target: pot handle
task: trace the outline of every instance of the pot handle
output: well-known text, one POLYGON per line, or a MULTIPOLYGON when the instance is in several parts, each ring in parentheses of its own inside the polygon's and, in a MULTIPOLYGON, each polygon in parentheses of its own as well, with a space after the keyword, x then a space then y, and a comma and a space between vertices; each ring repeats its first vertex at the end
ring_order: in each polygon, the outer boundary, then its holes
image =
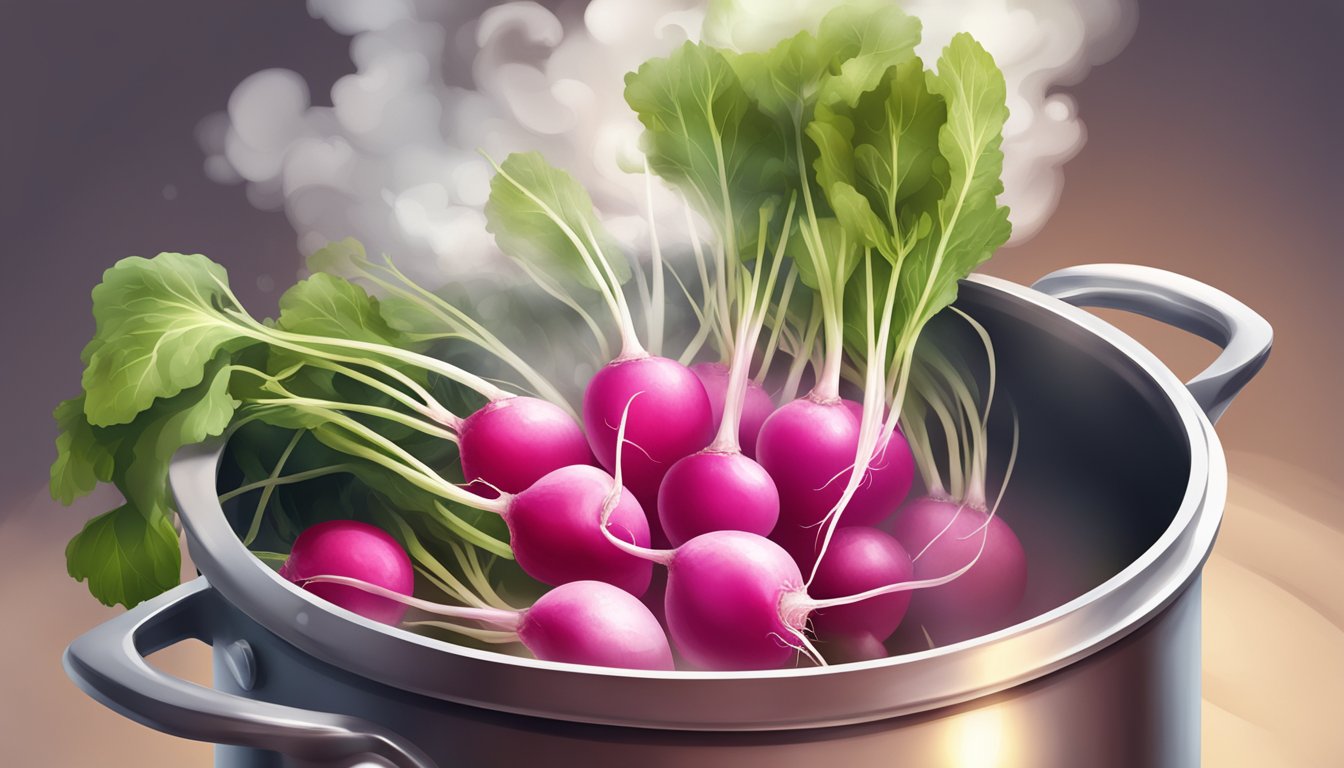
POLYGON ((211 618, 220 608, 217 595, 202 576, 148 601, 92 629, 72 642, 65 652, 62 664, 69 676, 87 694, 118 713, 150 727, 180 737, 280 752, 299 761, 293 764, 357 767, 435 768, 433 762, 418 749, 386 729, 356 717, 307 710, 249 699, 187 682, 152 668, 144 656, 190 638, 212 643, 211 618))
POLYGON ((1222 347, 1223 351, 1208 368, 1185 384, 1212 423, 1216 422, 1233 399, 1265 363, 1271 349, 1273 332, 1268 322, 1240 301, 1221 291, 1185 276, 1152 267, 1121 264, 1097 264, 1065 268, 1042 277, 1032 287, 1036 290, 1075 306, 1120 309, 1151 318, 1200 336, 1222 347))

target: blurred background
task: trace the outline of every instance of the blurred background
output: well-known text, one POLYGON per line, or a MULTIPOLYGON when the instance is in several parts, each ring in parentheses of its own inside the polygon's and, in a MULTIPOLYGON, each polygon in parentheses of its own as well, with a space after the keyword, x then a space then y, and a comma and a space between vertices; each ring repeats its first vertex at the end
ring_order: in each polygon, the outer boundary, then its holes
MULTIPOLYGON (((601 45, 641 19, 610 3, 582 25, 585 2, 554 3, 556 27, 525 3, 473 23, 486 4, 379 3, 373 16, 338 2, 201 4, 145 0, 128 3, 6 3, 0 14, 0 199, 6 279, 0 326, 10 356, 0 367, 4 436, 0 449, 0 675, 0 764, 209 766, 210 747, 165 736, 118 717, 80 694, 59 669, 66 642, 112 615, 64 574, 63 545, 88 517, 113 505, 105 493, 61 509, 44 491, 55 433, 50 410, 78 392, 80 348, 93 332, 89 292, 116 259, 170 250, 205 253, 228 268, 235 291, 257 316, 273 313, 278 295, 299 276, 303 252, 319 239, 354 234, 412 259, 419 274, 464 274, 489 267, 468 239, 481 178, 469 165, 441 189, 387 171, 399 162, 453 175, 455 152, 470 141, 503 152, 535 133, 540 148, 563 152, 577 141, 624 142, 622 129, 571 117, 591 91, 537 113, 526 70, 509 82, 485 83, 491 72, 527 65, 582 85, 586 71, 623 71, 635 43, 601 45), (396 52, 439 53, 433 89, 419 91, 396 52), (424 120, 416 106, 426 94, 481 120, 424 120), (381 82, 406 99, 369 105, 381 82), (360 143, 351 136, 371 114, 379 120, 360 143), (396 24, 418 12, 439 26, 396 24), (398 148, 419 143, 423 156, 399 157, 398 148), (390 217, 369 218, 381 199, 390 217)), ((1227 518, 1205 576, 1204 747, 1206 765, 1344 766, 1344 739, 1334 714, 1344 670, 1344 533, 1339 475, 1344 435, 1335 400, 1344 378, 1339 292, 1344 282, 1344 153, 1338 139, 1344 132, 1344 7, 1335 0, 1209 0, 1079 3, 1074 26, 1033 32, 1031 14, 991 15, 1004 2, 968 2, 1021 75, 1021 148, 1008 191, 1027 238, 1000 252, 984 271, 1024 284, 1060 267, 1093 262, 1145 263, 1189 275, 1239 298, 1269 319, 1277 335, 1271 361, 1218 424, 1232 475, 1227 518), (1046 48, 1073 40, 1055 59, 1046 48)), ((1212 359, 1213 346, 1143 320, 1102 312, 1188 378, 1212 359)), ((205 649, 182 646, 160 654, 155 663, 193 680, 209 680, 205 649)), ((575 169, 616 206, 622 197, 620 183, 601 167, 575 169)), ((688 3, 656 3, 662 29, 698 21, 688 3)), ((1032 2, 1042 20, 1060 3, 1032 2)))

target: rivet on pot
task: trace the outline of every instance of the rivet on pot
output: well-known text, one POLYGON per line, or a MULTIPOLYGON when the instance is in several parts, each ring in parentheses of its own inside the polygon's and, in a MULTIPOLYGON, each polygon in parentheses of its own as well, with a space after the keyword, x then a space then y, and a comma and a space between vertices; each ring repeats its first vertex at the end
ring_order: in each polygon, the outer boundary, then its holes
POLYGON ((257 673, 255 656, 249 643, 245 640, 236 640, 225 646, 221 654, 225 664, 235 680, 243 691, 251 691, 255 684, 257 673))

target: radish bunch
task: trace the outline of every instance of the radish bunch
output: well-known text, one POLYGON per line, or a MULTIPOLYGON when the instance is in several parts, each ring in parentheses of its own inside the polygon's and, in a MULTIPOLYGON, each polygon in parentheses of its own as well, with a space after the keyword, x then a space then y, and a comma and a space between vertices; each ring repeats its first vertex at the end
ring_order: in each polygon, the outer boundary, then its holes
MULTIPOLYGON (((176 548, 159 471, 178 446, 229 432, 245 482, 221 498, 256 494, 253 513, 237 520, 244 543, 282 564, 280 575, 365 618, 396 625, 410 608, 440 616, 432 625, 481 641, 521 646, 543 660, 655 669, 692 668, 766 670, 811 660, 880 658, 893 632, 914 622, 932 642, 954 642, 1010 622, 1025 590, 1025 551, 985 494, 993 361, 983 399, 969 364, 921 336, 928 322, 954 302, 958 282, 1008 238, 1007 210, 998 204, 1006 88, 993 59, 968 35, 957 35, 931 70, 914 55, 920 23, 889 4, 861 3, 832 9, 816 27, 755 53, 691 42, 627 75, 624 97, 642 124, 648 263, 627 257, 579 182, 532 151, 496 162, 484 218, 500 252, 567 317, 534 324, 515 340, 449 289, 431 292, 350 240, 332 244, 309 258, 312 276, 285 292, 276 321, 256 320, 241 307, 218 264, 176 253, 119 263, 94 293, 99 332, 86 351, 85 397, 63 405, 53 489, 70 498, 100 480, 117 482, 129 503, 82 533, 68 551, 75 576, 102 574, 93 554, 111 531, 126 534, 148 559, 113 571, 176 578, 162 548, 176 548), (654 216, 655 183, 669 188, 684 202, 686 251, 664 258, 654 216), (356 520, 321 521, 322 507, 290 488, 299 482, 356 520), (926 495, 906 504, 918 472, 926 495)), ((156 582, 120 598, 128 604, 166 585, 156 582)))
POLYGON ((427 472, 415 478, 451 504, 497 515, 507 524, 511 554, 528 577, 558 590, 573 584, 604 583, 646 600, 686 666, 711 669, 776 669, 800 657, 875 658, 903 621, 915 621, 931 642, 949 642, 1002 626, 1021 600, 1026 570, 1021 545, 984 499, 988 401, 974 397, 969 370, 937 352, 915 355, 923 326, 955 297, 955 282, 1007 237, 1006 210, 996 205, 1004 82, 986 53, 965 35, 956 37, 933 72, 912 53, 919 24, 896 10, 841 8, 824 18, 814 38, 805 33, 764 54, 748 54, 691 43, 629 75, 625 95, 643 125, 648 178, 659 177, 684 196, 698 295, 675 273, 694 317, 688 337, 667 333, 662 252, 649 215, 653 281, 622 254, 579 183, 532 152, 498 162, 485 217, 501 251, 582 318, 607 359, 584 386, 578 426, 560 403, 496 397, 463 421, 444 420, 460 441, 461 471, 473 494, 427 472), (951 488, 939 483, 927 419, 934 418, 950 448, 951 488), (859 19, 892 37, 879 53, 846 40, 859 19), (625 283, 636 273, 645 322, 642 339, 625 283), (666 594, 647 594, 653 567, 666 568, 666 594), (588 308, 595 302, 617 333, 614 347, 588 308), (927 495, 903 507, 918 468, 927 495), (661 353, 672 337, 686 339, 678 359, 661 353))

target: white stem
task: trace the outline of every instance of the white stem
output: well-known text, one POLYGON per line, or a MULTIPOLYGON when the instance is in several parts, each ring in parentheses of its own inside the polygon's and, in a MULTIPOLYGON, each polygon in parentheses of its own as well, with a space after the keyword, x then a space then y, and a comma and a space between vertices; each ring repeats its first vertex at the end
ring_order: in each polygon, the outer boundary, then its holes
POLYGON ((664 336, 665 310, 665 296, 662 253, 656 227, 656 220, 653 203, 653 175, 650 170, 646 156, 645 163, 647 218, 649 226, 652 267, 652 308, 648 342, 650 352, 654 355, 661 355, 664 336))
POLYGON ((611 490, 605 500, 601 512, 600 528, 607 539, 619 549, 638 558, 668 565, 676 550, 656 550, 638 546, 633 542, 627 542, 615 536, 609 529, 610 516, 620 500, 622 489, 622 457, 629 411, 632 403, 643 392, 636 392, 630 398, 624 407, 617 434, 615 463, 616 469, 611 490))
POLYGON ((773 294, 794 210, 794 203, 791 199, 786 215, 783 233, 777 242, 770 265, 763 296, 760 295, 760 282, 766 244, 767 220, 763 211, 761 216, 758 253, 739 323, 737 343, 730 368, 722 420, 717 434, 709 449, 726 452, 740 452, 739 430, 746 392, 751 360, 758 341, 769 305, 769 297, 773 294))
POLYGON ((796 398, 803 374, 811 358, 811 354, 821 322, 822 311, 819 304, 815 302, 812 306, 812 312, 800 346, 791 364, 785 384, 780 397, 780 402, 789 402, 796 398))
POLYGON ((381 586, 357 579, 338 575, 317 575, 303 579, 301 584, 326 583, 346 586, 414 608, 437 615, 481 622, 516 632, 520 625, 525 611, 509 611, 497 609, 445 605, 408 596, 381 586))
POLYGON ((771 327, 771 334, 765 346, 765 350, 755 380, 758 385, 764 386, 775 354, 778 349, 780 336, 786 324, 785 317, 795 286, 797 278, 796 269, 791 263, 784 283, 771 327))

